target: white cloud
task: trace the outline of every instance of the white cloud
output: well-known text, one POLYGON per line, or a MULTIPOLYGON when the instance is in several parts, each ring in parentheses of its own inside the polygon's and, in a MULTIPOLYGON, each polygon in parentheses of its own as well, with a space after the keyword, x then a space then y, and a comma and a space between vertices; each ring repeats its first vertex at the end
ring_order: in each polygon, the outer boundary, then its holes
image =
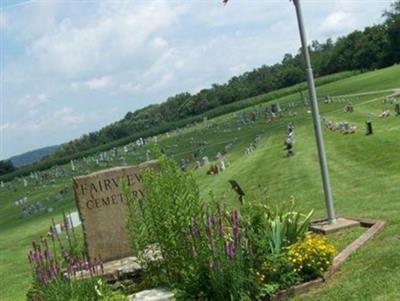
POLYGON ((106 76, 100 76, 102 77, 97 77, 89 79, 85 81, 77 82, 72 82, 69 87, 73 90, 78 90, 84 88, 91 90, 95 90, 104 89, 110 86, 112 81, 110 77, 106 76))
POLYGON ((55 29, 35 39, 27 49, 29 55, 38 60, 44 71, 58 73, 68 77, 89 76, 102 70, 112 72, 125 67, 127 61, 152 51, 159 51, 168 45, 166 40, 158 36, 150 40, 151 36, 168 28, 174 23, 181 10, 170 5, 165 2, 151 2, 136 6, 126 2, 108 2, 99 8, 96 13, 96 18, 90 19, 83 26, 79 26, 68 20, 61 21, 55 29), (148 46, 155 48, 149 50, 148 46))
POLYGON ((323 22, 321 27, 323 31, 327 31, 331 33, 342 32, 345 30, 349 30, 354 29, 355 25, 355 17, 350 13, 342 11, 338 11, 330 14, 323 22))
POLYGON ((70 125, 75 126, 81 123, 85 120, 85 114, 76 112, 71 108, 65 107, 63 108, 58 110, 54 112, 54 118, 49 119, 46 121, 54 121, 59 125, 65 126, 69 126, 70 125))
POLYGON ((19 122, 7 123, 3 124, 0 128, 9 134, 19 133, 19 134, 28 132, 32 134, 41 134, 45 131, 56 131, 62 128, 69 127, 75 127, 79 125, 88 120, 92 120, 100 116, 96 114, 91 114, 79 113, 71 108, 67 107, 62 107, 62 108, 43 114, 38 114, 38 111, 33 109, 28 112, 23 121, 19 122))
POLYGON ((164 38, 160 37, 157 37, 153 39, 153 45, 158 48, 164 48, 169 45, 168 44, 168 43, 164 38))
POLYGON ((94 78, 90 80, 87 81, 86 84, 89 89, 101 89, 107 87, 110 83, 110 79, 107 77, 101 77, 99 78, 94 78))
POLYGON ((124 92, 130 94, 137 94, 143 91, 143 87, 142 86, 140 83, 128 82, 127 83, 121 84, 120 87, 120 92, 124 92))
POLYGON ((17 105, 18 105, 24 108, 31 109, 41 106, 41 105, 49 102, 50 100, 46 94, 42 94, 36 95, 26 94, 17 101, 17 105))
POLYGON ((2 123, 4 124, 0 124, 0 132, 5 132, 7 130, 11 130, 16 128, 17 126, 17 124, 15 123, 2 123))

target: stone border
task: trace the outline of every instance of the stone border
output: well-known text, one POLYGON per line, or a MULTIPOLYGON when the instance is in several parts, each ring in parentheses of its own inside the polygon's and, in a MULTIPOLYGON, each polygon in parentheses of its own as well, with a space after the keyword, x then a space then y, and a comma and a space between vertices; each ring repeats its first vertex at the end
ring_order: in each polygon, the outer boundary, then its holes
MULTIPOLYGON (((355 240, 344 249, 334 258, 333 263, 329 270, 324 273, 323 277, 304 283, 297 285, 286 290, 280 291, 271 297, 269 301, 278 301, 283 300, 296 295, 307 292, 311 289, 320 287, 323 283, 331 277, 335 272, 339 270, 343 263, 348 257, 376 235, 384 228, 385 222, 381 220, 362 219, 349 217, 344 217, 347 219, 357 221, 359 222, 361 227, 369 228, 365 233, 355 240)), ((317 222, 324 220, 314 221, 317 222)))

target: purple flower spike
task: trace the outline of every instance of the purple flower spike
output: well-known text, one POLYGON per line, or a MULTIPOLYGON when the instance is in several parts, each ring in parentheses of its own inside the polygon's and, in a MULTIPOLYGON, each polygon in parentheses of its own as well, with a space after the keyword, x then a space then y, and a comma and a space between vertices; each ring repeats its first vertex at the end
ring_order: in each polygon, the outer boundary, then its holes
POLYGON ((212 214, 210 218, 210 223, 211 225, 215 225, 216 223, 216 218, 214 214, 212 214))
POLYGON ((235 243, 238 244, 240 243, 240 233, 239 222, 239 218, 237 210, 233 210, 231 213, 232 229, 235 243))
POLYGON ((40 254, 38 250, 36 248, 35 252, 34 250, 33 259, 35 263, 39 263, 40 261, 40 254))
POLYGON ((221 236, 223 237, 225 234, 225 225, 223 220, 221 218, 220 225, 220 230, 219 228, 220 232, 219 230, 221 236))
POLYGON ((228 245, 227 250, 228 248, 228 257, 231 257, 229 258, 234 259, 236 254, 235 252, 236 250, 235 251, 235 246, 233 242, 229 242, 228 245))
POLYGON ((49 249, 46 249, 44 252, 45 258, 49 260, 53 258, 52 257, 51 253, 49 249))

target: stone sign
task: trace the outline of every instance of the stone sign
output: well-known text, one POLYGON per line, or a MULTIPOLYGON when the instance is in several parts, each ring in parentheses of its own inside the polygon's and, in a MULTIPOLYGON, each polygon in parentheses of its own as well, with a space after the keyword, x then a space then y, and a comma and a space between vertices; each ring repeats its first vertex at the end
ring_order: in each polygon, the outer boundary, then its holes
POLYGON ((144 195, 143 187, 141 178, 139 174, 140 170, 146 167, 153 167, 156 162, 145 162, 146 165, 117 167, 83 176, 75 177, 73 181, 76 202, 83 228, 86 252, 90 261, 100 257, 105 261, 126 257, 132 254, 126 226, 126 221, 128 209, 126 198, 124 194, 122 186, 124 182, 131 188, 132 193, 140 197, 144 195))

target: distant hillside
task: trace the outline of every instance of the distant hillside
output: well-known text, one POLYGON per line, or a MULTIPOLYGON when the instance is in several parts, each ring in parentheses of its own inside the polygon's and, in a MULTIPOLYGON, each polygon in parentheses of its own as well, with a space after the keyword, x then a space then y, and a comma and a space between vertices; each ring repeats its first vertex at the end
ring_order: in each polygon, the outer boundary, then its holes
POLYGON ((50 146, 31 151, 15 156, 11 157, 10 159, 15 167, 19 168, 20 167, 31 164, 35 162, 39 161, 44 157, 50 155, 56 151, 60 146, 58 145, 56 146, 50 146))

